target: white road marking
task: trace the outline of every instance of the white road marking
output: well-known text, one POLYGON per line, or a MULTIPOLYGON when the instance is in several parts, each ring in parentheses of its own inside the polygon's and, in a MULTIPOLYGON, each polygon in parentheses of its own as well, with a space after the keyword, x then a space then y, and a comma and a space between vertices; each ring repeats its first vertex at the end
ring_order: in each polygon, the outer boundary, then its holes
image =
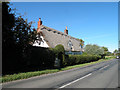
POLYGON ((105 66, 102 68, 98 70, 101 70, 109 66, 109 65, 105 66))
POLYGON ((60 87, 58 88, 63 88, 67 86, 76 82, 89 76, 93 74, 91 73, 88 74, 78 79, 71 82, 60 87))

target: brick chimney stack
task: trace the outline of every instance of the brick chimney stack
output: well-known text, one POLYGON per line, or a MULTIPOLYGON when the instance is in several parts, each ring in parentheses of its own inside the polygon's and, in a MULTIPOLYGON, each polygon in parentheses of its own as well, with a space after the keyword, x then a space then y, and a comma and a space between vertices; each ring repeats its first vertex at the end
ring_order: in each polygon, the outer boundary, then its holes
POLYGON ((66 28, 64 31, 65 34, 68 34, 67 25, 66 28))
POLYGON ((41 30, 39 29, 42 24, 41 18, 39 18, 37 31, 38 32, 41 30))

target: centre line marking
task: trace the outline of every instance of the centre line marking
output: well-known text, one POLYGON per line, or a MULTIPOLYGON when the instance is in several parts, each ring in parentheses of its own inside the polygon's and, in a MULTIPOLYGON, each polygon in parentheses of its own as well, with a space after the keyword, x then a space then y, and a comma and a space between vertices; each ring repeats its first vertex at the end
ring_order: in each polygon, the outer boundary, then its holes
POLYGON ((58 88, 63 88, 67 86, 76 82, 89 76, 93 74, 91 73, 88 74, 78 79, 76 79, 76 80, 69 83, 58 88))
POLYGON ((102 68, 98 70, 101 70, 109 66, 109 65, 105 66, 102 68))

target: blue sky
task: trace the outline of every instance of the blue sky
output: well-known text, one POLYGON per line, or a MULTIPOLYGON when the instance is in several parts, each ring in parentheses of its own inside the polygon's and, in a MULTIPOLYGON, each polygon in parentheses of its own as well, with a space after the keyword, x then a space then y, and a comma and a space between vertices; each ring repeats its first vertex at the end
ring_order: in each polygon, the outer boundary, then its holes
POLYGON ((37 28, 37 23, 39 18, 41 18, 43 22, 43 25, 53 28, 60 31, 64 32, 65 27, 67 26, 69 35, 73 36, 74 37, 83 39, 85 41, 85 45, 88 44, 96 44, 100 46, 103 46, 108 47, 109 51, 113 51, 118 48, 118 3, 116 2, 10 2, 14 5, 11 5, 11 8, 15 8, 17 9, 16 13, 21 13, 21 15, 25 15, 23 17, 29 21, 34 21, 36 22, 32 25, 36 28, 37 28))

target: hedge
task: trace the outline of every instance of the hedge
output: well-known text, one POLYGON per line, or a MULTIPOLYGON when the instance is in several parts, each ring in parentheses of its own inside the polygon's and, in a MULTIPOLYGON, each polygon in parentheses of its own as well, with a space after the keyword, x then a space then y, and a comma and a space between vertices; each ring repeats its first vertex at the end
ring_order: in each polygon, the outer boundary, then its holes
POLYGON ((92 55, 69 55, 69 59, 67 60, 66 61, 67 64, 65 65, 68 66, 73 65, 86 63, 96 61, 100 59, 100 56, 92 55))
MULTIPOLYGON (((48 48, 39 47, 31 46, 29 48, 30 50, 28 51, 31 51, 26 54, 25 55, 21 53, 17 53, 17 52, 15 54, 10 56, 11 55, 6 55, 9 57, 4 58, 6 57, 4 55, 3 62, 3 75, 10 74, 18 73, 23 72, 37 71, 45 69, 52 68, 54 67, 55 55, 53 51, 48 48), (24 55, 25 57, 22 56, 24 55), (15 57, 13 58, 10 57, 15 57)), ((17 50, 17 46, 16 48, 15 46, 16 52, 17 50)))
MULTIPOLYGON (((50 48, 36 47, 31 46, 28 48, 29 52, 25 52, 28 54, 24 55, 26 57, 23 57, 22 53, 17 53, 17 52, 13 55, 10 56, 6 58, 4 56, 3 61, 3 74, 10 74, 23 72, 36 71, 36 70, 39 71, 45 69, 49 69, 54 68, 55 60, 56 57, 60 59, 61 60, 60 65, 61 63, 61 67, 63 67, 73 65, 79 64, 86 63, 99 60, 100 57, 99 56, 91 55, 65 55, 65 51, 63 46, 62 45, 58 45, 54 48, 50 48), (15 58, 10 58, 13 57, 15 58)), ((16 52, 17 50, 18 46, 17 48, 16 46, 16 52)))

